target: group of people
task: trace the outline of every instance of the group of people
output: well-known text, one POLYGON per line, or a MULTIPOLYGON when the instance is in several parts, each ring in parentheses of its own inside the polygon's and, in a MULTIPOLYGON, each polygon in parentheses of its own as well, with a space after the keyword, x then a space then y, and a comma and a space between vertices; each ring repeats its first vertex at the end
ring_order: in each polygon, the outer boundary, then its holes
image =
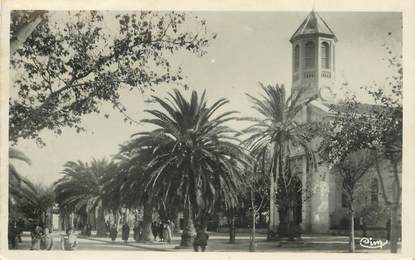
POLYGON ((160 240, 160 242, 166 242, 171 243, 172 239, 172 230, 174 230, 174 223, 169 220, 165 221, 166 222, 161 221, 158 223, 155 221, 152 223, 151 228, 154 239, 156 242, 158 236, 160 240))
POLYGON ((54 241, 51 232, 48 227, 46 227, 42 228, 40 225, 36 225, 35 229, 31 231, 31 250, 52 250, 54 246, 54 241))
MULTIPOLYGON (((39 223, 31 232, 31 250, 53 250, 55 245, 54 236, 53 238, 52 231, 48 227, 44 227, 39 223)), ((156 222, 155 220, 151 225, 151 230, 156 242, 158 237, 160 242, 164 242, 171 243, 172 239, 172 232, 174 229, 174 223, 169 220, 156 222)), ((66 231, 65 235, 61 236, 60 243, 60 248, 63 250, 69 250, 69 251, 77 249, 78 245, 77 238, 72 227, 69 227, 66 231)), ((200 251, 204 252, 207 246, 207 243, 209 236, 205 229, 197 227, 197 232, 194 238, 193 248, 196 252, 200 251)), ((15 221, 10 223, 9 224, 9 228, 8 237, 11 250, 12 249, 17 249, 17 242, 19 239, 21 231, 17 226, 15 221)), ((133 240, 138 241, 142 238, 143 232, 143 225, 141 221, 135 224, 133 231, 133 240)), ((124 242, 128 242, 130 234, 130 228, 128 223, 124 223, 121 229, 121 237, 124 242)), ((117 227, 114 223, 109 230, 109 234, 112 241, 115 241, 118 233, 117 227)), ((90 235, 91 226, 89 225, 85 227, 85 234, 90 235)))
MULTIPOLYGON (((31 233, 32 242, 31 245, 31 250, 53 250, 55 245, 54 239, 52 235, 52 231, 47 227, 42 228, 40 225, 37 225, 31 233)), ((75 250, 78 246, 77 237, 74 233, 73 227, 69 227, 66 231, 66 234, 61 237, 60 242, 60 247, 62 250, 71 251, 75 250)))
MULTIPOLYGON (((31 230, 30 235, 31 239, 30 250, 53 250, 55 245, 55 241, 52 231, 49 227, 45 226, 44 228, 42 224, 38 224, 31 230)), ((66 234, 61 237, 60 242, 60 246, 62 250, 74 250, 78 247, 77 238, 73 231, 73 227, 69 227, 66 232, 66 234)), ((17 249, 17 242, 22 242, 21 237, 22 229, 17 227, 16 222, 12 221, 9 225, 8 237, 10 249, 17 249)))
MULTIPOLYGON (((128 224, 126 223, 122 226, 121 231, 121 237, 124 242, 127 243, 129 238, 130 232, 130 228, 128 224)), ((117 237, 118 233, 117 226, 116 224, 113 224, 110 229, 110 237, 112 241, 115 241, 117 237)), ((136 233, 134 236, 135 241, 136 239, 137 241, 136 237, 136 233)))

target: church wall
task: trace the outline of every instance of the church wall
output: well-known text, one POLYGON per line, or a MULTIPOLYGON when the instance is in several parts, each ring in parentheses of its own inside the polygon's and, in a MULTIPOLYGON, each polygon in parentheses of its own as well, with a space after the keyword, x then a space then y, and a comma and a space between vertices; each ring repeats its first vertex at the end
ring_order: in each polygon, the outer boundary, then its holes
MULTIPOLYGON (((368 228, 385 228, 385 226, 389 213, 386 209, 386 205, 382 194, 382 190, 380 185, 380 181, 377 176, 376 170, 372 167, 362 178, 356 188, 355 205, 356 219, 363 218, 368 228), (375 178, 378 183, 377 193, 373 192, 377 190, 372 187, 375 178), (376 200, 372 201, 372 195, 378 199, 376 204, 376 200), (376 196, 372 193, 378 194, 376 196)), ((336 178, 335 188, 333 191, 335 198, 335 207, 331 217, 332 221, 331 226, 334 228, 338 228, 342 226, 342 222, 345 218, 348 219, 348 210, 342 202, 342 179, 339 174, 333 173, 332 176, 336 178)), ((381 170, 388 198, 391 199, 392 197, 393 176, 390 164, 386 159, 381 162, 381 170)), ((401 213, 398 214, 400 217, 401 213)))
MULTIPOLYGON (((308 181, 310 182, 314 191, 313 195, 309 200, 304 202, 303 215, 303 231, 310 232, 325 233, 331 228, 335 228, 344 227, 348 222, 348 211, 347 206, 342 201, 342 179, 340 175, 333 170, 328 174, 328 166, 325 164, 321 164, 313 175, 308 181), (326 180, 320 175, 327 176, 326 180)), ((366 224, 369 228, 384 228, 388 215, 386 211, 379 179, 378 196, 377 194, 379 208, 371 210, 371 185, 374 179, 378 178, 374 167, 361 179, 356 192, 356 200, 355 204, 356 214, 356 222, 359 223, 359 217, 364 216, 366 224)), ((384 181, 387 188, 389 198, 392 193, 393 176, 390 164, 387 160, 381 160, 381 170, 384 176, 384 181)), ((325 111, 321 111, 317 108, 309 106, 307 110, 301 112, 307 112, 306 120, 310 122, 315 121, 326 121, 330 119, 325 111)), ((317 138, 312 141, 312 148, 317 151, 322 138, 317 138)), ((303 183, 308 180, 303 177, 303 183)), ((302 113, 301 118, 304 118, 302 113)))
POLYGON ((330 177, 328 173, 328 168, 326 164, 320 164, 311 176, 312 187, 313 193, 312 193, 310 202, 311 204, 311 221, 311 232, 316 233, 327 233, 329 230, 330 216, 329 211, 330 177))

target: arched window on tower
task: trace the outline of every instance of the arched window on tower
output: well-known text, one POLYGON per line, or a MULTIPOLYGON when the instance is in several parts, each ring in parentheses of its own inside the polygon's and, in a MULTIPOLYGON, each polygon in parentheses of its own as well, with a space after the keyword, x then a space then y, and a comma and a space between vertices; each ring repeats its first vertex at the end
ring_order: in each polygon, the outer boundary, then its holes
POLYGON ((325 69, 329 69, 330 67, 330 46, 328 42, 323 42, 321 46, 321 67, 325 69))
POLYGON ((305 68, 313 68, 315 64, 315 47, 314 43, 310 41, 311 42, 307 42, 305 46, 305 68))
POLYGON ((379 186, 378 181, 376 178, 372 180, 371 189, 371 205, 373 205, 377 206, 378 204, 379 198, 378 200, 379 186))
POLYGON ((299 45, 296 45, 294 49, 294 71, 298 71, 300 63, 300 52, 299 45))

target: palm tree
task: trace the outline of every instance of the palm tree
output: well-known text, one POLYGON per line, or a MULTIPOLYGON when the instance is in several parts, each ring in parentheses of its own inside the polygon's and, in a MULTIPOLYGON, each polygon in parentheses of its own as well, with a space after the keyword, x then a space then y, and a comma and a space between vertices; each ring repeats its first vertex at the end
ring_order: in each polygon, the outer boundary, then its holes
POLYGON ((26 217, 31 218, 38 219, 45 225, 51 226, 52 222, 51 223, 50 212, 54 204, 55 198, 53 188, 45 186, 38 184, 31 184, 30 196, 31 196, 30 200, 21 200, 18 205, 19 211, 23 213, 26 217))
POLYGON ((9 207, 11 215, 13 215, 19 205, 26 201, 33 202, 33 195, 36 189, 32 183, 26 178, 20 175, 12 162, 16 160, 25 162, 25 163, 30 165, 31 163, 30 159, 20 151, 16 148, 10 147, 9 150, 9 207))
POLYGON ((61 209, 66 212, 76 212, 86 214, 90 214, 97 211, 98 215, 96 219, 97 229, 97 236, 101 237, 106 235, 106 229, 104 215, 104 209, 107 205, 107 201, 103 199, 105 197, 104 188, 104 176, 117 170, 114 164, 105 160, 93 160, 90 164, 79 161, 76 162, 70 161, 65 164, 62 173, 64 176, 55 182, 56 201, 58 202, 61 209))
POLYGON ((310 134, 315 132, 316 124, 308 122, 302 122, 298 118, 299 112, 303 110, 305 106, 316 97, 313 97, 300 102, 304 88, 293 94, 287 99, 284 86, 275 86, 269 85, 265 86, 260 82, 261 89, 265 92, 261 99, 248 95, 253 107, 261 116, 261 118, 246 118, 253 123, 253 124, 241 132, 249 136, 242 142, 251 152, 257 162, 270 160, 271 187, 270 196, 270 212, 275 203, 275 197, 276 192, 280 215, 280 221, 279 234, 293 236, 293 232, 297 227, 294 225, 293 212, 296 202, 292 199, 298 194, 298 179, 296 175, 291 172, 290 161, 293 147, 301 147, 309 165, 308 170, 313 164, 315 167, 315 160, 314 153, 310 145, 312 137, 310 134), (284 231, 282 227, 291 227, 284 231))
MULTIPOLYGON (((143 205, 143 233, 141 237, 141 241, 149 242, 153 241, 153 237, 151 228, 154 203, 155 201, 150 191, 145 191, 145 168, 151 159, 153 144, 141 138, 135 138, 120 147, 120 153, 114 158, 117 162, 119 170, 119 176, 112 178, 112 183, 117 182, 111 186, 118 188, 116 188, 120 195, 120 205, 123 205, 128 208, 137 208, 143 205), (123 181, 119 181, 120 178, 123 181)), ((114 193, 110 187, 108 190, 110 194, 114 193)))
POLYGON ((202 228, 207 225, 207 217, 214 211, 215 203, 221 200, 228 209, 237 204, 238 191, 245 182, 244 173, 241 168, 249 162, 249 158, 239 144, 238 140, 232 135, 236 132, 223 124, 236 118, 231 116, 237 112, 231 111, 214 116, 217 110, 229 102, 225 99, 220 99, 208 107, 205 91, 199 99, 197 92, 193 91, 190 100, 186 100, 177 89, 165 99, 153 96, 156 103, 161 106, 163 110, 145 110, 155 118, 142 120, 157 127, 154 131, 138 133, 139 138, 151 140, 156 144, 152 151, 152 158, 146 169, 146 191, 151 191, 155 198, 160 198, 161 202, 170 207, 176 207, 181 204, 184 209, 185 228, 183 232, 181 246, 191 246, 193 233, 193 223, 202 228))

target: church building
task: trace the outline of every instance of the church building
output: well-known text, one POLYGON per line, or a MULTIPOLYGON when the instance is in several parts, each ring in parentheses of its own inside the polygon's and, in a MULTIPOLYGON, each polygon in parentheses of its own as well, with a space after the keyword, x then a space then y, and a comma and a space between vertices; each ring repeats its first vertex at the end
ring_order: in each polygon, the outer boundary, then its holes
MULTIPOLYGON (((335 55, 338 39, 333 31, 317 12, 311 11, 289 40, 292 46, 292 85, 291 92, 294 93, 305 87, 302 98, 303 100, 314 96, 319 96, 316 100, 312 101, 306 108, 297 115, 299 120, 303 122, 322 121, 330 120, 332 113, 329 108, 330 104, 336 104, 336 78, 335 55)), ((306 162, 301 150, 294 152, 293 158, 297 164, 296 171, 302 182, 302 202, 298 209, 294 211, 294 219, 298 219, 303 233, 332 233, 336 230, 348 230, 348 213, 342 186, 342 179, 340 175, 333 172, 325 162, 318 163, 317 169, 310 174, 306 174, 306 162)), ((383 202, 379 186, 380 185, 373 168, 363 177, 360 192, 356 197, 356 214, 357 222, 363 217, 368 218, 367 209, 375 205, 377 210, 381 208, 383 202)), ((270 231, 278 233, 279 220, 278 209, 275 203, 275 198, 271 195, 270 204, 271 208, 269 216, 270 231)), ((386 212, 375 212, 377 216, 367 220, 369 228, 384 228, 388 217, 386 212)), ((385 181, 388 191, 392 192, 392 177, 386 177, 385 181)), ((276 188, 276 183, 274 179, 271 183, 271 194, 275 194, 276 188)), ((384 169, 391 169, 386 161, 381 163, 384 169)), ((318 147, 318 143, 312 146, 318 147)))

